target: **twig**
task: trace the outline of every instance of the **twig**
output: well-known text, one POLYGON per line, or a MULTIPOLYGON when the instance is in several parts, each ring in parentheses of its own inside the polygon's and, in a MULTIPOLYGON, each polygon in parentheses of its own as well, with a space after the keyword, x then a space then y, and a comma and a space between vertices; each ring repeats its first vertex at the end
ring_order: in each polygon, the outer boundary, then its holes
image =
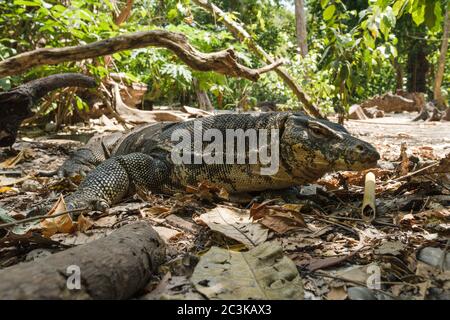
POLYGON ((427 170, 440 164, 441 163, 437 162, 435 163, 430 165, 415 171, 405 175, 398 178, 387 181, 384 183, 382 184, 385 185, 393 182, 397 182, 403 180, 427 170))
MULTIPOLYGON (((340 220, 357 221, 355 222, 367 223, 363 219, 350 217, 330 216, 328 217, 330 218, 340 220)), ((400 227, 394 224, 383 222, 380 221, 375 219, 375 220, 372 221, 372 224, 376 224, 381 225, 398 228, 400 227)))
POLYGON ((432 177, 427 175, 426 178, 437 184, 443 188, 449 191, 450 191, 450 188, 445 185, 437 180, 433 178, 432 177))
POLYGON ((439 266, 440 266, 440 270, 443 271, 445 270, 445 266, 447 253, 448 248, 450 244, 450 239, 448 239, 444 249, 441 256, 439 266))
POLYGON ((70 213, 79 212, 87 210, 87 208, 80 208, 78 209, 68 210, 63 212, 51 215, 44 215, 32 217, 8 223, 0 224, 0 229, 5 228, 6 228, 20 224, 37 220, 43 220, 60 216, 70 213))
MULTIPOLYGON (((330 275, 325 273, 321 271, 314 271, 314 273, 324 277, 326 277, 338 280, 355 284, 359 286, 366 287, 367 287, 365 283, 358 281, 349 279, 342 277, 330 275)), ((380 289, 373 288, 369 288, 369 289, 380 293, 388 296, 395 300, 401 300, 397 297, 380 289)))
POLYGON ((358 231, 354 229, 350 226, 336 222, 327 220, 327 219, 318 218, 311 215, 310 217, 314 220, 315 220, 338 226, 358 236, 359 239, 361 239, 361 235, 358 231))

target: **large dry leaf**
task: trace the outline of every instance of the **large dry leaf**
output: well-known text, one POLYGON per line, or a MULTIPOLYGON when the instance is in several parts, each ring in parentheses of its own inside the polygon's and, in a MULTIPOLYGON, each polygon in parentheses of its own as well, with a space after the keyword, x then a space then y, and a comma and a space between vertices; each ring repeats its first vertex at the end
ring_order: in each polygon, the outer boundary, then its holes
POLYGON ((248 248, 252 248, 266 241, 268 236, 268 230, 259 224, 252 221, 250 215, 247 211, 229 207, 219 206, 206 213, 201 215, 198 219, 207 225, 211 229, 221 233, 228 237, 238 241, 246 245, 248 248))
POLYGON ((16 166, 21 160, 23 160, 27 153, 31 152, 30 151, 26 149, 22 149, 17 155, 6 160, 0 163, 0 168, 12 168, 16 166))
POLYGON ((292 260, 284 256, 281 247, 273 243, 266 242, 247 252, 236 252, 216 247, 212 247, 201 259, 194 270, 191 280, 199 292, 210 299, 281 299, 298 300, 304 297, 302 281, 292 260))
POLYGON ((307 227, 307 226, 302 216, 299 211, 301 207, 301 205, 296 206, 291 204, 282 206, 269 206, 264 204, 253 204, 250 210, 250 214, 253 219, 258 221, 259 223, 272 230, 279 234, 283 234, 289 231, 307 227))
MULTIPOLYGON (((42 221, 41 221, 40 225, 42 229, 42 234, 46 237, 50 237, 56 233, 70 233, 74 231, 75 226, 69 214, 63 214, 65 215, 58 216, 54 218, 48 218, 42 221)), ((51 216, 57 214, 67 211, 66 205, 62 194, 58 200, 46 216, 51 216)))

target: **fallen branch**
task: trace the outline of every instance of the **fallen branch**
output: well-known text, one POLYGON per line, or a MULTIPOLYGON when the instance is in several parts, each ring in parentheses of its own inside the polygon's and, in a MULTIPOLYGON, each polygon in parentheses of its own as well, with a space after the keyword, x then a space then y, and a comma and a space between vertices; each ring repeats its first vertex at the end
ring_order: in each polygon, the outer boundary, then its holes
POLYGON ((282 61, 270 61, 270 64, 260 69, 252 69, 238 63, 236 55, 233 49, 228 49, 217 52, 209 53, 203 53, 198 51, 189 44, 186 37, 182 34, 163 30, 152 30, 123 35, 112 38, 90 43, 86 45, 58 48, 42 48, 20 54, 4 60, 0 62, 0 78, 3 77, 18 74, 38 65, 51 65, 71 61, 75 61, 103 56, 126 50, 141 48, 150 46, 163 47, 170 50, 184 62, 193 69, 200 71, 212 71, 231 76, 245 78, 255 82, 261 74, 267 72, 277 67, 283 63, 282 61))
POLYGON ((24 84, 4 93, 0 93, 0 147, 10 146, 15 142, 18 129, 23 120, 33 115, 31 109, 39 99, 49 92, 59 88, 68 87, 82 87, 89 88, 97 86, 93 78, 81 74, 71 73, 65 74, 58 74, 35 80, 24 84))
POLYGON ((0 299, 128 299, 147 285, 151 275, 165 259, 165 245, 159 236, 147 222, 140 222, 125 226, 106 237, 50 256, 36 261, 13 266, 0 271, 0 299))
POLYGON ((186 120, 187 116, 181 112, 173 111, 162 111, 158 110, 150 111, 135 109, 128 107, 123 101, 120 95, 118 83, 112 83, 113 88, 112 93, 115 104, 115 110, 119 116, 127 121, 135 123, 146 123, 166 121, 170 121, 177 122, 181 121, 186 120))
MULTIPOLYGON (((254 41, 250 34, 238 23, 232 20, 227 14, 214 4, 207 0, 194 0, 193 2, 213 15, 219 17, 224 24, 238 40, 247 45, 250 50, 263 59, 268 62, 270 66, 274 66, 276 63, 272 57, 254 41)), ((306 112, 311 115, 317 118, 323 118, 317 108, 312 103, 306 93, 302 91, 300 87, 287 71, 281 68, 275 68, 274 70, 290 88, 303 105, 306 112)))

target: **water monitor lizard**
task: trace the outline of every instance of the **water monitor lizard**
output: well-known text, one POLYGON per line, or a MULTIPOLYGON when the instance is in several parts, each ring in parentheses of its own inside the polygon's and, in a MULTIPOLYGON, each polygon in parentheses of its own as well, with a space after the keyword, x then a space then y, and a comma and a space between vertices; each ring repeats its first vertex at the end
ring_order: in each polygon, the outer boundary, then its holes
POLYGON ((342 126, 325 120, 317 120, 301 113, 287 112, 274 112, 253 114, 223 114, 177 123, 160 123, 139 127, 126 134, 117 133, 106 137, 95 137, 84 147, 74 152, 59 170, 60 174, 69 175, 76 172, 89 173, 76 191, 65 198, 69 209, 87 207, 99 210, 104 210, 128 194, 132 193, 139 187, 158 193, 172 193, 176 190, 185 190, 185 186, 207 182, 223 188, 231 193, 283 189, 312 182, 329 172, 337 170, 361 170, 375 166, 380 156, 374 147, 368 143, 354 137, 342 126), (210 140, 201 142, 201 147, 205 148, 214 142, 216 149, 209 154, 224 160, 235 160, 224 163, 204 163, 199 164, 174 161, 174 147, 181 142, 180 133, 185 136, 190 135, 189 145, 198 149, 195 134, 205 133, 210 140), (277 155, 277 171, 270 174, 262 174, 263 165, 258 157, 255 164, 252 160, 254 145, 250 144, 251 130, 268 133, 267 139, 256 134, 259 151, 271 149, 270 156, 277 155), (227 131, 232 130, 240 140, 246 135, 244 152, 238 150, 238 139, 233 147, 227 148, 227 131), (217 138, 215 134, 222 134, 222 139, 217 138), (271 139, 278 135, 278 141, 271 139), (176 134, 179 139, 174 141, 176 134))

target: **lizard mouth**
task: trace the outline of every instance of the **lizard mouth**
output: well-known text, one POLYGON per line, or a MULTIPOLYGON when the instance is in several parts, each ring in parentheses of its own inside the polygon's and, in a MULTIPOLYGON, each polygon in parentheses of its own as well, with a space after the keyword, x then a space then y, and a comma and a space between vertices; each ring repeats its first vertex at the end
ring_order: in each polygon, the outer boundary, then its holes
POLYGON ((377 160, 372 160, 363 162, 357 161, 351 163, 341 160, 339 160, 334 163, 333 169, 338 171, 342 170, 351 171, 359 171, 368 169, 373 168, 377 166, 377 160))

